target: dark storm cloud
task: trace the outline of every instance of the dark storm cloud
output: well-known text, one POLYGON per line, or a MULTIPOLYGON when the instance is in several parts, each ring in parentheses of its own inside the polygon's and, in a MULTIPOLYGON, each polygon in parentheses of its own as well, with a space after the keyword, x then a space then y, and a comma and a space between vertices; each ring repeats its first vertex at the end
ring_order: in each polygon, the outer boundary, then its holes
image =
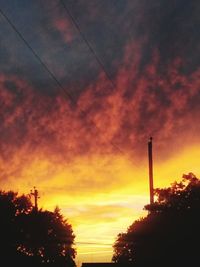
MULTIPOLYGON (((139 63, 141 70, 151 61, 155 50, 159 50, 160 60, 160 71, 165 71, 165 66, 176 57, 180 57, 187 63, 182 71, 193 72, 199 65, 198 55, 199 51, 199 35, 200 23, 199 14, 200 6, 199 2, 194 0, 190 1, 177 0, 172 1, 160 0, 149 1, 145 0, 129 0, 107 1, 103 0, 85 1, 79 1, 65 0, 64 3, 78 23, 82 32, 94 49, 109 75, 113 80, 123 61, 125 46, 131 41, 142 42, 141 59, 139 63)), ((71 21, 65 9, 60 1, 8 1, 2 0, 0 6, 52 72, 62 84, 71 88, 75 83, 74 90, 69 92, 76 97, 90 81, 97 78, 98 72, 103 71, 71 21)), ((0 53, 2 58, 1 65, 1 70, 24 76, 35 84, 38 89, 47 91, 55 87, 55 83, 24 45, 18 36, 12 30, 5 20, 1 16, 1 48, 0 53), (4 65, 6 59, 8 64, 4 65)))
MULTIPOLYGON (((166 148, 165 141, 178 139, 183 140, 177 136, 191 136, 192 133, 197 138, 198 127, 194 127, 193 117, 197 123, 199 111, 199 61, 198 56, 199 42, 198 29, 200 25, 198 15, 199 5, 197 1, 150 1, 145 0, 125 1, 96 1, 65 1, 66 5, 78 23, 82 32, 92 46, 115 85, 113 89, 94 56, 89 49, 73 24, 60 1, 44 1, 18 1, 17 5, 11 1, 1 1, 0 6, 10 18, 66 90, 77 101, 76 106, 71 107, 65 100, 61 101, 57 94, 62 91, 58 89, 56 83, 7 23, 1 16, 1 54, 3 59, 0 64, 2 74, 1 89, 3 105, 1 119, 3 123, 1 134, 4 145, 14 144, 18 147, 23 147, 23 140, 29 143, 31 148, 39 146, 47 150, 58 151, 72 151, 76 154, 101 152, 105 150, 109 152, 113 150, 112 143, 126 150, 140 151, 141 143, 145 143, 149 134, 154 134, 160 146, 166 148), (46 98, 41 92, 46 93, 46 98)), ((175 146, 179 141, 174 141, 175 146)))
MULTIPOLYGON (((1 5, 1 7, 29 44, 61 84, 71 87, 71 84, 77 83, 77 76, 79 81, 81 80, 84 85, 84 79, 88 80, 97 74, 98 67, 96 63, 92 64, 94 60, 89 51, 88 48, 79 35, 72 24, 68 19, 65 11, 59 2, 56 5, 54 1, 39 2, 41 1, 29 1, 29 4, 21 0, 19 5, 14 5, 8 1, 1 5), (68 30, 63 27, 68 26, 68 30), (69 32, 71 36, 72 40, 70 40, 69 32), (66 34, 69 38, 66 40, 66 34)), ((45 69, 41 65, 30 50, 25 46, 23 42, 8 24, 3 17, 1 21, 2 27, 2 38, 10 61, 6 68, 9 73, 16 73, 25 77, 38 86, 40 90, 44 91, 46 86, 46 91, 51 89, 52 85, 55 86, 55 82, 45 69)), ((0 52, 5 54, 5 49, 0 52)))
POLYGON ((193 70, 199 66, 199 62, 198 58, 200 37, 199 33, 200 25, 200 20, 199 15, 200 5, 199 1, 194 0, 190 1, 177 0, 173 1, 166 1, 140 1, 143 7, 144 17, 142 22, 141 20, 141 33, 148 36, 149 52, 153 49, 157 48, 160 54, 162 64, 169 63, 173 59, 177 57, 183 58, 187 63, 186 71, 193 70))
POLYGON ((111 77, 116 74, 122 63, 124 47, 130 41, 140 41, 142 46, 140 66, 142 72, 146 64, 150 63, 156 49, 159 53, 160 59, 160 71, 165 73, 165 68, 171 61, 178 57, 182 58, 186 63, 182 71, 186 73, 190 73, 198 68, 199 64, 199 57, 198 59, 200 36, 199 31, 200 22, 199 15, 200 5, 199 1, 194 0, 190 1, 174 0, 175 1, 157 0, 152 1, 144 0, 130 0, 109 1, 101 0, 87 1, 79 0, 81 1, 64 0, 66 5, 80 25, 83 32, 92 45, 105 67, 111 77))

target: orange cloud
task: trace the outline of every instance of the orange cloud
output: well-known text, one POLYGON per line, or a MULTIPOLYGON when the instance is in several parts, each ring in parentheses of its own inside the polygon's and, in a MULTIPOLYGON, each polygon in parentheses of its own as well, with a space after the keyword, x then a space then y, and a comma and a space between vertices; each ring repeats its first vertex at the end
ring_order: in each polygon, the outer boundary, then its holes
MULTIPOLYGON (((57 203, 74 224, 78 241, 105 242, 113 243, 115 235, 124 229, 137 217, 143 214, 142 208, 148 201, 148 188, 146 143, 149 135, 153 135, 155 139, 155 160, 157 164, 155 170, 155 186, 163 186, 180 177, 182 172, 193 171, 198 175, 200 171, 198 166, 199 152, 198 123, 199 106, 198 101, 199 95, 199 69, 190 75, 186 75, 180 70, 185 63, 179 59, 174 59, 164 72, 159 69, 161 65, 159 54, 155 52, 152 62, 146 65, 142 73, 138 68, 141 58, 140 44, 129 43, 124 52, 124 60, 114 80, 115 88, 111 87, 103 73, 86 88, 74 104, 59 95, 53 97, 41 94, 26 81, 12 75, 0 75, 0 97, 1 101, 0 112, 1 125, 0 132, 0 144, 1 188, 6 189, 14 189, 27 194, 35 184, 41 193, 40 206, 53 209, 57 203)), ((84 247, 83 253, 87 253, 84 247)))

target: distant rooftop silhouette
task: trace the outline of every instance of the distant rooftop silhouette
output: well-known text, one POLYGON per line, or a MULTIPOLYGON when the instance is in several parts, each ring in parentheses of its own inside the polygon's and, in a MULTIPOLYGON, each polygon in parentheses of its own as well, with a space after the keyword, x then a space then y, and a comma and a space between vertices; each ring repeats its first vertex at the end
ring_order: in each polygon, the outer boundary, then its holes
POLYGON ((113 266, 113 267, 117 265, 113 263, 84 263, 83 262, 82 267, 102 267, 100 266, 104 267, 108 267, 113 266))
POLYGON ((130 266, 129 264, 119 263, 112 263, 106 262, 108 263, 104 262, 106 263, 101 262, 103 263, 97 262, 99 263, 82 263, 82 267, 123 267, 130 266))

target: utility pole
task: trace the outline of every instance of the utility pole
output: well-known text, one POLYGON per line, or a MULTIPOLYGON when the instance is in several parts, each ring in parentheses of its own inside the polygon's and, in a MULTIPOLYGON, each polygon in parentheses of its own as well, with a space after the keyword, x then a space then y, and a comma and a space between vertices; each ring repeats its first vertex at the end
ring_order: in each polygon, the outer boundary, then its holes
POLYGON ((35 211, 38 211, 38 199, 40 198, 39 195, 38 191, 35 186, 33 192, 31 189, 30 194, 30 195, 34 197, 34 205, 35 211))
POLYGON ((150 198, 150 204, 153 204, 154 202, 153 181, 153 160, 152 145, 152 138, 151 136, 148 142, 148 152, 149 168, 149 182, 150 198))

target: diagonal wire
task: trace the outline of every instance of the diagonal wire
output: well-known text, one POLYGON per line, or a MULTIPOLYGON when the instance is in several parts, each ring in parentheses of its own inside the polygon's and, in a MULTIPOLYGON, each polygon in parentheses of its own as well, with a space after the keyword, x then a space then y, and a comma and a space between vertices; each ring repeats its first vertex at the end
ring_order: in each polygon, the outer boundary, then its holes
POLYGON ((72 96, 64 89, 62 85, 51 70, 48 67, 45 63, 40 57, 37 53, 28 42, 21 33, 12 22, 8 17, 2 10, 0 7, 0 13, 6 20, 9 24, 22 40, 29 49, 33 54, 35 57, 47 72, 53 79, 56 83, 73 103, 75 103, 75 102, 72 96))
POLYGON ((78 241, 80 242, 75 242, 75 244, 86 245, 92 245, 107 246, 112 246, 113 244, 106 243, 96 242, 88 242, 78 241))
MULTIPOLYGON (((0 13, 12 28, 17 34, 27 47, 32 53, 38 61, 43 67, 51 77, 56 83, 58 86, 71 101, 74 105, 76 103, 74 99, 70 93, 66 91, 60 82, 56 77, 55 75, 49 68, 45 63, 40 57, 38 54, 24 37, 14 24, 3 11, 0 7, 0 13)), ((93 54, 104 71, 108 79, 114 88, 115 85, 109 77, 101 61, 96 54, 94 50, 85 37, 82 33, 79 26, 78 25, 71 14, 72 13, 69 13, 81 35, 90 49, 90 50, 93 54)), ((124 151, 122 150, 115 144, 114 144, 112 140, 110 143, 119 153, 124 154, 124 151)), ((68 11, 68 10, 65 5, 66 10, 68 11)), ((81 112, 84 114, 84 111, 81 112)), ((95 127, 97 128, 96 124, 95 127)))
MULTIPOLYGON (((103 63, 100 58, 95 51, 93 47, 86 37, 82 30, 81 29, 78 22, 72 14, 67 6, 63 0, 59 0, 66 11, 69 17, 79 33, 81 37, 85 43, 88 47, 91 53, 92 53, 100 67, 101 67, 108 80, 113 88, 114 90, 116 86, 115 84, 106 70, 103 63)), ((110 143, 119 153, 124 154, 124 151, 119 148, 112 140, 110 143)))
POLYGON ((72 14, 66 4, 63 0, 60 0, 61 3, 63 7, 66 11, 69 17, 79 33, 81 37, 88 47, 91 53, 92 53, 100 67, 101 67, 108 80, 114 89, 116 86, 115 84, 106 70, 102 61, 96 52, 91 44, 88 40, 83 32, 80 27, 78 22, 72 14))

